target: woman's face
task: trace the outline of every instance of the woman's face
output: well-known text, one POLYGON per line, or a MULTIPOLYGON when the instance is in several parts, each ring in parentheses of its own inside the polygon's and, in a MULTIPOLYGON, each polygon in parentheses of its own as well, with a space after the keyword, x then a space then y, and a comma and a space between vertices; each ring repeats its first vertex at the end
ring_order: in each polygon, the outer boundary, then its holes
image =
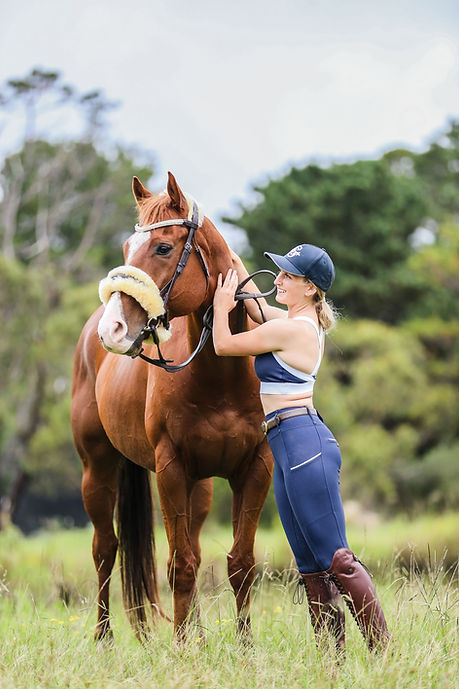
POLYGON ((292 306, 301 303, 314 294, 315 290, 314 286, 302 276, 293 275, 281 270, 275 279, 274 284, 277 288, 276 301, 287 306, 292 306))

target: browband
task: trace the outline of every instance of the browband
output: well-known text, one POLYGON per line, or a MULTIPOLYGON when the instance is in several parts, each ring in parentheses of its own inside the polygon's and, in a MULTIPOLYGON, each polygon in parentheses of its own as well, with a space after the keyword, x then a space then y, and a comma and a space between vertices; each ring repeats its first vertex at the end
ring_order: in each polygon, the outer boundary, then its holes
POLYGON ((147 232, 161 227, 165 227, 177 225, 184 225, 190 228, 197 228, 202 226, 204 215, 201 207, 192 197, 187 194, 184 194, 188 204, 188 218, 180 218, 161 221, 144 226, 142 226, 137 223, 133 229, 137 232, 147 232))
POLYGON ((134 229, 137 232, 145 232, 150 231, 157 228, 176 225, 190 225, 190 221, 188 219, 178 218, 174 219, 162 221, 145 226, 140 226, 139 224, 135 224, 134 229))

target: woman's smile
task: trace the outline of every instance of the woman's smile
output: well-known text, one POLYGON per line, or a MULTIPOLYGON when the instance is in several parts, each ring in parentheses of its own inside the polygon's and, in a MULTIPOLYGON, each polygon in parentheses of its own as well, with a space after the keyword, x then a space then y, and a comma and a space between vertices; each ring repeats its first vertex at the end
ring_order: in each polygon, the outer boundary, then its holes
POLYGON ((287 303, 286 300, 291 301, 296 301, 304 296, 304 292, 305 282, 303 277, 290 274, 281 270, 274 281, 274 284, 277 289, 276 298, 284 304, 287 303))

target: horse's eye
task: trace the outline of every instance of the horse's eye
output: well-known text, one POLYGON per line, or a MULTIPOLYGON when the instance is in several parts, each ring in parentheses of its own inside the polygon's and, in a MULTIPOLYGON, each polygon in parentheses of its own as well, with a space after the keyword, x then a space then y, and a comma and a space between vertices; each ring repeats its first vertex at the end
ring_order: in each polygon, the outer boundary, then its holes
POLYGON ((163 256, 167 255, 171 252, 173 247, 171 245, 162 243, 156 246, 154 252, 155 254, 163 256))

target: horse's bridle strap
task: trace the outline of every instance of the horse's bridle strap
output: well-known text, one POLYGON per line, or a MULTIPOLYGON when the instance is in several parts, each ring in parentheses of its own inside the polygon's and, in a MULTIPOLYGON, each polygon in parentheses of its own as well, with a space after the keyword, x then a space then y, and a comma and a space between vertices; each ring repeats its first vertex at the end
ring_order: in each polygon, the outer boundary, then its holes
MULTIPOLYGON (((206 310, 203 317, 203 324, 200 338, 197 346, 187 359, 180 364, 175 365, 171 363, 171 360, 166 360, 163 356, 159 347, 159 340, 156 343, 159 359, 153 359, 143 354, 143 350, 137 355, 146 362, 164 369, 168 372, 176 372, 181 370, 187 366, 203 349, 211 333, 213 324, 213 304, 210 304, 206 310)), ((275 277, 274 272, 267 270, 261 270, 249 275, 238 287, 235 294, 235 300, 237 300, 242 307, 242 301, 249 298, 255 299, 262 314, 263 320, 265 320, 264 315, 258 302, 258 298, 268 296, 274 292, 276 288, 275 286, 269 291, 257 294, 251 294, 240 291, 240 288, 256 275, 260 273, 268 273, 275 277)), ((154 328, 150 328, 149 333, 155 338, 154 328)), ((144 330, 147 332, 148 325, 144 330)))
POLYGON ((167 227, 177 225, 185 225, 189 227, 194 225, 199 226, 190 220, 181 218, 173 219, 162 221, 144 226, 137 224, 133 227, 136 232, 145 232, 153 230, 162 227, 167 227))
POLYGON ((206 290, 207 292, 209 281, 209 272, 202 253, 196 241, 195 235, 196 231, 202 224, 198 205, 195 200, 190 200, 190 212, 188 218, 178 218, 161 221, 143 226, 136 224, 134 228, 136 232, 146 232, 159 228, 179 225, 183 225, 189 228, 189 233, 174 273, 170 280, 161 288, 160 293, 164 303, 165 309, 167 304, 173 285, 185 267, 194 245, 197 253, 202 265, 206 279, 206 290))
POLYGON ((213 312, 213 305, 211 304, 207 309, 203 317, 203 325, 199 341, 195 349, 185 361, 180 364, 175 365, 171 363, 173 361, 164 358, 159 347, 159 341, 155 342, 158 352, 159 359, 153 359, 143 354, 143 349, 138 355, 139 357, 148 363, 164 369, 168 372, 176 372, 181 370, 187 366, 202 350, 206 344, 212 330, 213 312))
MULTIPOLYGON (((182 272, 194 247, 200 259, 206 279, 206 293, 208 289, 210 274, 203 255, 197 243, 195 236, 196 231, 201 224, 198 205, 193 199, 189 217, 173 219, 158 222, 145 226, 135 225, 135 232, 147 232, 157 228, 178 225, 184 225, 189 228, 189 233, 173 276, 160 290, 160 294, 163 299, 165 309, 172 289, 176 280, 182 272)), ((136 355, 151 364, 162 368, 169 372, 179 371, 189 364, 204 347, 212 330, 213 314, 213 308, 212 303, 207 309, 203 318, 203 325, 199 342, 196 348, 184 363, 176 365, 171 364, 171 361, 164 358, 160 350, 156 329, 158 322, 167 329, 168 325, 168 316, 167 312, 156 319, 150 319, 146 326, 142 330, 131 348, 133 350, 146 339, 151 336, 155 341, 159 358, 153 359, 144 355, 142 350, 136 355)), ((255 275, 261 272, 274 273, 265 270, 257 272, 249 276, 239 285, 235 295, 236 300, 255 298, 264 320, 264 315, 256 298, 267 296, 274 291, 275 287, 268 292, 260 294, 247 294, 239 290, 255 275)))
POLYGON ((188 196, 189 210, 188 218, 177 218, 160 221, 144 226, 142 226, 137 223, 133 229, 137 232, 145 232, 164 227, 168 227, 176 225, 184 225, 195 230, 202 225, 202 218, 199 207, 195 200, 188 196))

